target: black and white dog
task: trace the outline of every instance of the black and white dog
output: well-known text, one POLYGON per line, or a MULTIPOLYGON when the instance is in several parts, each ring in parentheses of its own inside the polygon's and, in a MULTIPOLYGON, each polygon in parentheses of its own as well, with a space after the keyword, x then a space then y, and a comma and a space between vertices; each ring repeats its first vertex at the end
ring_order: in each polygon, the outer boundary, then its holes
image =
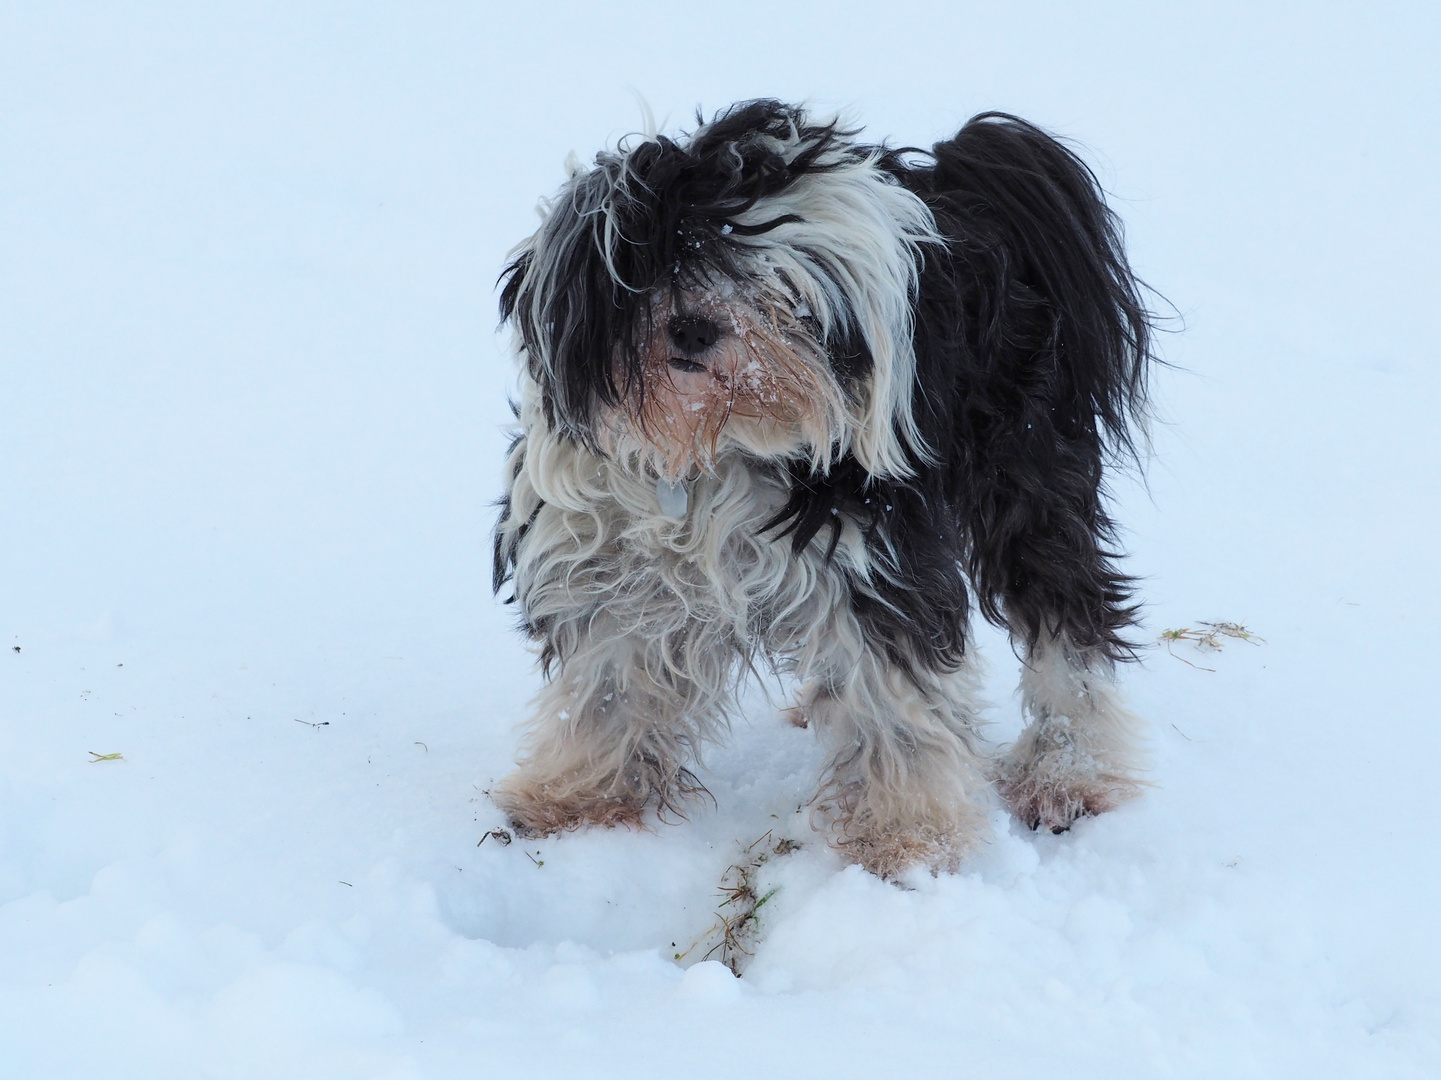
POLYGON ((503 274, 502 316, 515 328, 522 362, 520 420, 495 547, 496 589, 509 580, 547 674, 521 765, 494 793, 516 828, 534 836, 583 824, 639 823, 648 806, 666 813, 704 790, 688 767, 700 746, 721 733, 738 679, 759 661, 795 674, 802 691, 791 718, 816 727, 832 752, 814 804, 841 855, 887 878, 915 862, 950 870, 983 835, 990 782, 1027 825, 1058 831, 1137 792, 1138 723, 1116 700, 1114 663, 1129 656, 1130 580, 1116 569, 1102 489, 1102 462, 1134 450, 1154 329, 1121 246, 1120 228, 1085 163, 1042 130, 1009 115, 984 113, 929 153, 888 149, 791 105, 766 100, 737 104, 682 138, 638 137, 577 166, 503 274), (966 629, 971 592, 984 617, 1008 627, 1025 662, 1020 691, 1029 726, 1003 757, 990 759, 979 741, 966 629))

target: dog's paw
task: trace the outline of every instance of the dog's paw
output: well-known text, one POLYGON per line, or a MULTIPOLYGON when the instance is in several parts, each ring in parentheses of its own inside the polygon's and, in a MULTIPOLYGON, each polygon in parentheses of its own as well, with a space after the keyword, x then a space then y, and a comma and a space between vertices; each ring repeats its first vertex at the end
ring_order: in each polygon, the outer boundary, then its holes
POLYGON ((660 821, 685 820, 688 805, 700 800, 715 800, 689 769, 676 766, 663 768, 653 759, 630 762, 620 771, 572 770, 553 775, 523 766, 500 783, 491 793, 493 801, 507 814, 512 829, 524 837, 538 837, 588 826, 644 828, 646 812, 653 810, 660 821))
POLYGON ((1042 719, 1030 725, 994 768, 995 789, 1012 813, 1029 828, 1057 833, 1065 832, 1080 818, 1107 812, 1139 794, 1147 783, 1135 777, 1145 761, 1135 732, 1138 722, 1129 713, 1104 697, 1089 696, 1069 704, 1080 709, 1079 721, 1060 711, 1043 710, 1042 719))
POLYGON ((537 838, 589 826, 641 828, 645 804, 630 797, 578 790, 570 783, 536 781, 516 772, 491 793, 495 803, 506 813, 510 827, 517 835, 528 838, 537 838))
POLYGON ((1027 760, 1010 759, 1002 763, 996 785, 1002 799, 1013 814, 1033 831, 1066 832, 1078 819, 1110 811, 1139 793, 1142 784, 1125 775, 1106 771, 1079 763, 1070 755, 1050 754, 1027 760))
POLYGON ((1033 831, 1065 832, 1080 818, 1107 812, 1136 794, 1135 785, 1113 783, 1109 784, 1079 782, 1036 784, 1022 780, 1014 783, 1001 782, 998 787, 1000 795, 1012 813, 1033 831))
POLYGON ((872 786, 854 780, 835 784, 815 806, 816 825, 826 831, 829 844, 842 858, 885 880, 893 880, 913 867, 926 867, 934 874, 956 872, 967 855, 984 839, 988 827, 983 813, 960 789, 941 793, 923 789, 879 791, 872 786))
POLYGON ((956 872, 972 845, 967 838, 930 829, 919 829, 912 831, 894 830, 865 832, 854 835, 836 833, 829 842, 841 857, 884 880, 892 881, 913 867, 924 866, 934 875, 956 872))

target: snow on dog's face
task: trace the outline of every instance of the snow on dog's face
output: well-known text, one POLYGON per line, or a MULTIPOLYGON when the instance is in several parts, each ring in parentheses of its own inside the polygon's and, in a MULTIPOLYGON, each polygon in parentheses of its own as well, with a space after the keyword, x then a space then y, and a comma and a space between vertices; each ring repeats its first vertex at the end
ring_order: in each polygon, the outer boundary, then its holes
MULTIPOLYGON (((607 452, 622 456, 637 450, 662 475, 680 479, 693 465, 708 469, 727 448, 740 447, 762 457, 784 458, 835 446, 843 436, 846 399, 831 371, 825 350, 791 304, 745 296, 728 281, 720 288, 667 289, 650 298, 644 334, 639 344, 640 380, 619 408, 604 419, 601 441, 607 452)), ((627 369, 623 355, 615 358, 622 377, 627 369)))
POLYGON ((599 154, 590 170, 577 169, 548 206, 540 230, 520 247, 504 275, 501 314, 516 327, 529 374, 539 389, 547 423, 561 436, 675 478, 736 448, 770 458, 807 458, 818 471, 849 450, 875 476, 907 474, 909 454, 926 456, 910 410, 912 374, 911 310, 920 244, 939 240, 926 205, 894 181, 892 156, 881 148, 859 145, 835 123, 811 124, 798 108, 762 101, 734 107, 680 141, 655 136, 599 154))

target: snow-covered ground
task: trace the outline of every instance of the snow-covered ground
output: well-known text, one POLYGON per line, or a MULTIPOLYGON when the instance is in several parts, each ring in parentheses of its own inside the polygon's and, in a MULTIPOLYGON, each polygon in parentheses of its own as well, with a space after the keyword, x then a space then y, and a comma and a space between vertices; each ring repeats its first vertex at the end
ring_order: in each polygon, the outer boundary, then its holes
MULTIPOLYGON (((0 5, 0 1074, 15 1078, 733 1076, 1430 1077, 1441 1075, 1441 882, 1434 809, 1441 749, 1432 630, 1441 599, 1437 565, 1441 108, 1435 5, 805 4, 25 4, 0 5), (925 145, 987 107, 1013 111, 1082 141, 1126 220, 1136 266, 1184 314, 1186 332, 1168 338, 1150 483, 1116 482, 1117 508, 1149 601, 1147 633, 1233 620, 1265 639, 1205 653, 1182 641, 1127 673, 1132 703, 1152 721, 1155 787, 1140 800, 1061 837, 1034 836, 995 814, 995 842, 955 877, 914 876, 907 891, 841 867, 798 814, 818 759, 811 735, 782 724, 763 692, 703 776, 719 805, 675 827, 476 846, 502 819, 482 792, 507 770, 537 672, 488 587, 488 543, 512 374, 495 322, 493 280, 572 148, 585 155, 640 123, 635 91, 673 125, 741 97, 770 95, 852 108, 874 136, 925 145), (707 961, 723 878, 787 838, 803 845, 755 869, 764 904, 744 979, 707 961)), ((986 632, 995 739, 1016 732, 1015 659, 986 632)))

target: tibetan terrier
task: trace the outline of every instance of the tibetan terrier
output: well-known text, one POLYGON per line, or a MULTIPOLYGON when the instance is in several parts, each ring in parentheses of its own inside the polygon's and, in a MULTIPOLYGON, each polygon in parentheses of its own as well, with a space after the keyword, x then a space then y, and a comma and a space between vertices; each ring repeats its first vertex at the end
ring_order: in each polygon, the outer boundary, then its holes
POLYGON ((916 863, 949 871, 984 836, 990 785, 1025 824, 1058 832, 1137 793, 1138 723, 1117 700, 1115 662, 1130 658, 1131 580, 1116 568, 1102 465, 1135 452, 1154 327, 1093 172, 1056 138, 1009 114, 983 113, 929 152, 891 149, 796 107, 765 99, 736 105, 683 137, 636 136, 571 173, 503 274, 502 317, 514 329, 522 368, 519 419, 495 547, 496 590, 509 582, 546 674, 520 765, 493 793, 515 827, 532 836, 589 824, 635 824, 705 793, 690 767, 702 745, 722 734, 739 680, 760 663, 796 676, 794 722, 815 727, 831 752, 814 797, 815 818, 841 856, 887 878, 916 863), (984 617, 1007 628, 1024 663, 1019 692, 1028 723, 1016 743, 993 757, 980 739, 967 627, 972 598, 984 617))

